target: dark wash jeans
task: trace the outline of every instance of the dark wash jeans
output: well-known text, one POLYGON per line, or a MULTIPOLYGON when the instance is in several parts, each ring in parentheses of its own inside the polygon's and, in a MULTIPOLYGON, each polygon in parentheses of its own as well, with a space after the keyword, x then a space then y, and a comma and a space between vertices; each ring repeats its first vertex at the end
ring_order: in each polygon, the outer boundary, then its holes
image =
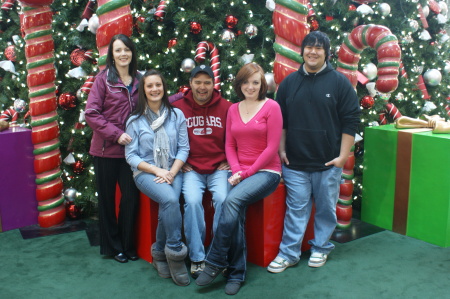
POLYGON ((222 210, 216 231, 206 258, 206 262, 214 266, 222 268, 228 267, 228 281, 244 281, 246 272, 246 257, 247 253, 245 235, 245 218, 248 205, 256 202, 271 194, 277 187, 280 181, 280 175, 275 173, 264 171, 260 171, 244 180, 234 187, 230 191, 222 206, 222 210))

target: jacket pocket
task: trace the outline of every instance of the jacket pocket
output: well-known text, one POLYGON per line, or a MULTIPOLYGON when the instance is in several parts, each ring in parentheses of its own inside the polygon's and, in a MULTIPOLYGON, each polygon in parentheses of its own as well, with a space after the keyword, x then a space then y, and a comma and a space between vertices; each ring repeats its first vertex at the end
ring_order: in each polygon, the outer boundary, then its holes
POLYGON ((295 129, 288 129, 286 139, 287 158, 290 160, 299 161, 330 161, 333 157, 333 151, 327 136, 327 132, 323 130, 295 129))

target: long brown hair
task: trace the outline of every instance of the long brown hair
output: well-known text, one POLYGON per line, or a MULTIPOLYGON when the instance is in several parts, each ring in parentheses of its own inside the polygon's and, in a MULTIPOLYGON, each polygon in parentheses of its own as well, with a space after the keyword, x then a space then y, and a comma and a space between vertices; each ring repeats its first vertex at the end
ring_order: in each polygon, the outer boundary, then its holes
POLYGON ((165 105, 168 109, 168 115, 167 119, 170 119, 171 114, 173 111, 173 107, 170 103, 168 98, 167 87, 167 83, 165 79, 161 73, 156 70, 152 69, 147 71, 140 79, 138 90, 138 100, 136 108, 129 117, 136 115, 136 119, 143 115, 148 107, 147 98, 145 92, 145 79, 150 76, 154 75, 159 76, 162 82, 164 91, 162 99, 162 105, 165 105))

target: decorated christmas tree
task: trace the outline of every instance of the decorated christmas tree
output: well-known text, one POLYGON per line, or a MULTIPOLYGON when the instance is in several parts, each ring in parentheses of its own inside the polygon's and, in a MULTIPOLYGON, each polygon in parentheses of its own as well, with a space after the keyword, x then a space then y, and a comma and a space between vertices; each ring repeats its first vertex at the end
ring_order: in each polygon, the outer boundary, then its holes
MULTIPOLYGON (((343 68, 347 62, 341 49, 347 47, 350 52, 361 57, 353 71, 357 74, 356 88, 363 112, 359 135, 364 138, 364 127, 390 123, 401 115, 416 117, 422 114, 438 114, 447 119, 450 77, 449 36, 446 31, 448 24, 448 8, 445 1, 417 0, 352 1, 348 0, 314 0, 309 2, 307 30, 321 30, 329 35, 332 43, 331 63, 336 68, 343 68), (396 61, 385 62, 376 47, 367 46, 361 53, 347 45, 356 39, 352 32, 359 26, 366 26, 365 33, 373 26, 384 26, 395 39, 388 42, 400 45, 401 57, 398 68, 398 86, 388 92, 375 89, 376 81, 381 77, 379 71, 388 67, 395 68, 396 61)), ((189 1, 182 0, 162 1, 129 1, 132 18, 130 31, 139 53, 139 69, 143 71, 152 68, 161 70, 169 82, 170 95, 184 90, 188 83, 189 73, 195 64, 205 63, 211 65, 217 76, 216 85, 228 100, 238 101, 230 86, 235 74, 244 63, 251 61, 261 64, 267 74, 272 98, 275 90, 272 70, 275 57, 272 15, 276 3, 294 10, 308 1, 283 0, 189 1)), ((95 32, 99 29, 99 17, 104 18, 113 7, 100 8, 96 1, 80 0, 56 0, 51 3, 56 77, 60 149, 62 160, 62 178, 66 199, 72 200, 88 214, 95 210, 96 199, 93 168, 88 152, 91 133, 83 118, 83 111, 93 78, 103 61, 99 57, 95 32)), ((30 119, 27 113, 30 101, 27 83, 27 67, 25 51, 24 29, 20 21, 22 13, 20 4, 12 0, 6 0, 3 4, 0 17, 0 90, 0 110, 5 114, 4 118, 12 122, 14 113, 18 124, 30 126, 30 119)), ((361 199, 364 139, 355 144, 356 161, 353 197, 357 208, 361 199)))

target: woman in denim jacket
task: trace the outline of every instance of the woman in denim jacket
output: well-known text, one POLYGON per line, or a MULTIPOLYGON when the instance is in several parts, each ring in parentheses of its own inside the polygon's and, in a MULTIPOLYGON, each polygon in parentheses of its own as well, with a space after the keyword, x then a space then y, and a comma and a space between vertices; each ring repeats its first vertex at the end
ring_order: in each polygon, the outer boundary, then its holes
POLYGON ((182 174, 180 170, 188 157, 189 149, 186 121, 182 111, 171 106, 167 94, 167 86, 166 82, 160 73, 154 70, 150 70, 141 78, 139 86, 139 98, 137 108, 128 121, 126 131, 132 140, 125 148, 126 159, 131 167, 137 187, 145 194, 153 200, 159 203, 158 225, 156 235, 156 242, 152 244, 151 251, 153 258, 153 264, 161 277, 166 278, 172 277, 173 281, 178 285, 185 286, 191 282, 183 259, 187 256, 187 248, 181 240, 182 219, 179 201, 182 183, 182 174))

